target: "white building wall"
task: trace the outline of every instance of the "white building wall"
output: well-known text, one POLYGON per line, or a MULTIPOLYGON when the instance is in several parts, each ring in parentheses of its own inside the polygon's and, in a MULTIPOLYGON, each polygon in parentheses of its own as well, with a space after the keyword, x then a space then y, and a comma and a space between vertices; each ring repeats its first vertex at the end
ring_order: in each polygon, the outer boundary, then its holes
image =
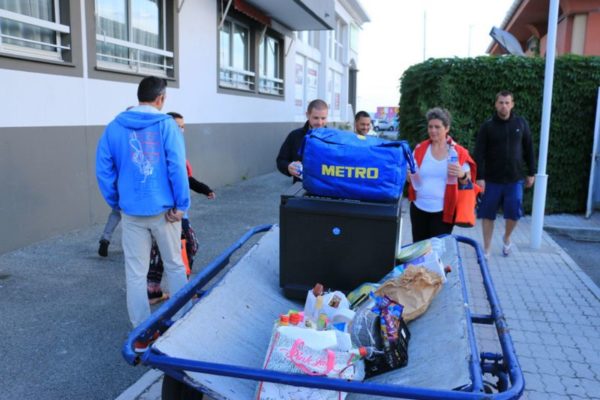
MULTIPOLYGON (((253 96, 222 94, 217 92, 218 61, 217 38, 217 3, 212 1, 190 1, 185 3, 179 18, 179 71, 180 77, 179 88, 168 88, 166 110, 176 110, 186 116, 187 123, 237 123, 261 121, 266 122, 288 122, 294 120, 293 103, 293 88, 294 48, 285 59, 285 98, 270 99, 253 96)), ((120 111, 137 103, 136 84, 94 79, 0 69, 0 78, 7 93, 11 93, 11 99, 1 110, 3 127, 105 125, 120 111)), ((285 38, 284 52, 291 39, 285 38)))
MULTIPOLYGON (((0 66, 0 80, 5 97, 0 108, 0 165, 0 182, 6 193, 0 200, 0 218, 9 226, 17 227, 10 233, 6 230, 0 232, 0 253, 52 235, 105 220, 108 209, 97 190, 94 167, 96 143, 104 127, 116 114, 137 102, 137 83, 95 78, 102 75, 87 67, 87 38, 95 17, 89 14, 91 0, 81 0, 72 2, 80 7, 81 25, 72 29, 71 34, 78 37, 81 54, 69 75, 62 72, 72 67, 60 66, 57 72, 38 73, 36 68, 14 68, 14 58, 0 66)), ((329 32, 319 31, 319 48, 313 48, 287 35, 284 39, 284 96, 259 96, 218 89, 218 16, 217 1, 209 0, 196 1, 187 0, 178 17, 177 83, 168 87, 165 111, 178 111, 186 117, 186 144, 189 158, 200 179, 215 187, 248 177, 274 170, 277 151, 286 134, 305 121, 306 104, 315 98, 331 101, 327 78, 335 71, 340 74, 340 111, 331 121, 348 121, 348 49, 344 53, 342 64, 328 58, 329 32), (296 61, 300 58, 304 63, 303 68, 317 70, 317 79, 310 88, 303 87, 302 107, 296 107, 296 61)), ((348 25, 352 18, 336 0, 336 12, 348 25)), ((343 47, 348 47, 348 33, 343 47)))
MULTIPOLYGON (((240 123, 252 121, 277 122, 299 121, 305 117, 295 106, 296 55, 304 58, 304 68, 318 66, 318 89, 315 98, 313 90, 305 91, 303 109, 310 100, 318 97, 330 102, 334 101, 334 74, 338 74, 341 85, 340 110, 331 114, 333 121, 348 120, 346 105, 348 101, 348 72, 349 60, 358 58, 356 53, 349 50, 349 27, 353 19, 340 2, 336 2, 335 12, 346 24, 343 59, 342 64, 329 57, 330 36, 336 34, 332 31, 320 31, 319 48, 314 48, 296 39, 285 37, 284 52, 291 46, 285 59, 285 98, 269 99, 259 97, 218 93, 217 5, 215 1, 190 1, 185 3, 179 18, 179 88, 169 88, 166 109, 178 111, 185 115, 189 123, 240 123)), ((134 84, 86 78, 88 69, 84 67, 84 78, 0 69, 0 78, 7 93, 11 93, 11 101, 2 106, 2 127, 104 125, 118 112, 137 102, 134 84)), ((84 0, 82 0, 82 14, 85 14, 84 0)), ((84 55, 88 52, 83 40, 84 55)), ((85 32, 85 23, 80 34, 85 32)))
MULTIPOLYGON (((263 97, 217 93, 218 61, 217 36, 218 32, 217 3, 212 1, 190 1, 185 3, 180 18, 180 89, 171 89, 167 106, 182 112, 191 123, 237 123, 261 121, 266 122, 289 122, 293 120, 293 55, 293 50, 285 59, 285 98, 268 99, 263 97)), ((286 37, 283 49, 285 53, 290 39, 286 37)))

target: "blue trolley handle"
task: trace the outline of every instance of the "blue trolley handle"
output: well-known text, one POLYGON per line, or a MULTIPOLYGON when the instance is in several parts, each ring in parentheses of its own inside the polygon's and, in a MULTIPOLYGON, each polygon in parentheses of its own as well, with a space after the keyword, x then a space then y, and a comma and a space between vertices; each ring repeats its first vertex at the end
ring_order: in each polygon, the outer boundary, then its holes
MULTIPOLYGON (((502 352, 499 358, 502 359, 509 375, 511 387, 506 391, 496 395, 500 398, 507 398, 514 399, 519 398, 524 391, 525 383, 524 376, 518 361, 514 345, 511 338, 505 316, 501 308, 499 299, 496 292, 488 266, 480 246, 476 241, 470 238, 458 235, 453 235, 457 241, 471 246, 475 250, 484 288, 486 293, 490 308, 491 313, 487 315, 471 315, 472 323, 495 325, 502 352)), ((482 353, 480 357, 488 359, 498 357, 496 354, 482 353)))

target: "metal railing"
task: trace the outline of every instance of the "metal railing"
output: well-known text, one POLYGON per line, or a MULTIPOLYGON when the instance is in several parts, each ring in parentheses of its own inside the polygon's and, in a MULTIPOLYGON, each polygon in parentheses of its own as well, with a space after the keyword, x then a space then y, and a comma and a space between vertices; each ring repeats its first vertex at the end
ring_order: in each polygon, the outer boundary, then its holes
POLYGON ((52 42, 27 38, 23 37, 0 33, 0 51, 20 55, 35 56, 33 57, 56 59, 63 60, 62 52, 71 50, 70 45, 63 45, 61 35, 70 35, 70 27, 59 23, 45 20, 2 9, 0 9, 0 26, 6 20, 23 24, 30 25, 37 28, 49 30, 53 32, 54 41, 52 42), (45 48, 51 48, 55 50, 45 50, 45 48), (16 44, 13 42, 23 43, 23 45, 16 44), (6 39, 8 39, 11 43, 7 43, 6 39))
POLYGON ((169 75, 169 72, 174 69, 173 64, 174 54, 173 52, 142 45, 124 40, 118 39, 101 34, 97 34, 96 39, 98 43, 107 44, 121 47, 128 50, 129 56, 125 57, 104 53, 100 51, 96 53, 100 65, 105 66, 109 68, 133 70, 136 72, 144 72, 144 66, 149 67, 154 67, 153 72, 157 69, 161 69, 165 76, 169 75), (155 56, 163 57, 163 63, 156 63, 149 61, 145 61, 141 59, 143 53, 155 56), (106 62, 106 65, 102 65, 102 61, 106 62), (100 58, 107 59, 102 60, 100 58), (118 61, 122 61, 120 64, 118 61))
POLYGON ((259 77, 259 85, 258 89, 260 93, 263 93, 277 95, 283 95, 283 91, 284 87, 283 85, 284 81, 282 79, 270 77, 259 77))
POLYGON ((220 86, 224 87, 231 88, 246 90, 254 90, 255 84, 255 73, 251 71, 244 70, 231 67, 225 67, 221 66, 220 69, 220 86))

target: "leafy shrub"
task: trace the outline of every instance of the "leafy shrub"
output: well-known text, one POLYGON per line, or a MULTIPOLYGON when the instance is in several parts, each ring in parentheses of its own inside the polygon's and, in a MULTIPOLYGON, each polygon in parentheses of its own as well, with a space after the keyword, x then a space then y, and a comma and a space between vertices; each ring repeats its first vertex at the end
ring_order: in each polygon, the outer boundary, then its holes
MULTIPOLYGON (((540 136, 545 63, 545 59, 511 56, 484 56, 475 58, 431 59, 411 67, 405 71, 401 79, 400 92, 400 137, 407 140, 413 146, 427 137, 425 115, 427 110, 438 105, 449 110, 453 118, 450 134, 461 144, 473 151, 477 132, 481 124, 493 115, 495 94, 503 89, 514 92, 515 107, 512 111, 528 120, 534 141, 536 161, 540 136)), ((600 84, 600 57, 588 57, 569 55, 556 58, 555 66, 549 146, 546 172, 549 176, 547 189, 546 212, 580 212, 585 209, 588 188, 597 95, 600 84)), ((533 191, 528 190, 525 197, 525 209, 530 212, 533 191)))

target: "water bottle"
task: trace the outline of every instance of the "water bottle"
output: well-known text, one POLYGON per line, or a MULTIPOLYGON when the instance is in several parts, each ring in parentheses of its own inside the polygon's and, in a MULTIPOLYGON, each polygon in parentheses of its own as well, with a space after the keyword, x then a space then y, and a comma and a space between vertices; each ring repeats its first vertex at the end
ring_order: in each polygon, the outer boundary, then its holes
MULTIPOLYGON (((454 164, 458 164, 458 155, 453 145, 450 145, 448 151, 448 156, 447 161, 448 165, 454 164)), ((458 184, 457 183, 457 178, 456 176, 452 176, 449 174, 449 170, 448 169, 447 184, 454 185, 458 184)))
POLYGON ((292 164, 294 165, 298 174, 298 178, 302 179, 302 175, 303 171, 302 164, 300 161, 294 161, 292 164))
POLYGON ((415 173, 410 174, 410 180, 413 187, 416 192, 420 191, 422 187, 422 182, 419 173, 418 166, 415 165, 415 173))

